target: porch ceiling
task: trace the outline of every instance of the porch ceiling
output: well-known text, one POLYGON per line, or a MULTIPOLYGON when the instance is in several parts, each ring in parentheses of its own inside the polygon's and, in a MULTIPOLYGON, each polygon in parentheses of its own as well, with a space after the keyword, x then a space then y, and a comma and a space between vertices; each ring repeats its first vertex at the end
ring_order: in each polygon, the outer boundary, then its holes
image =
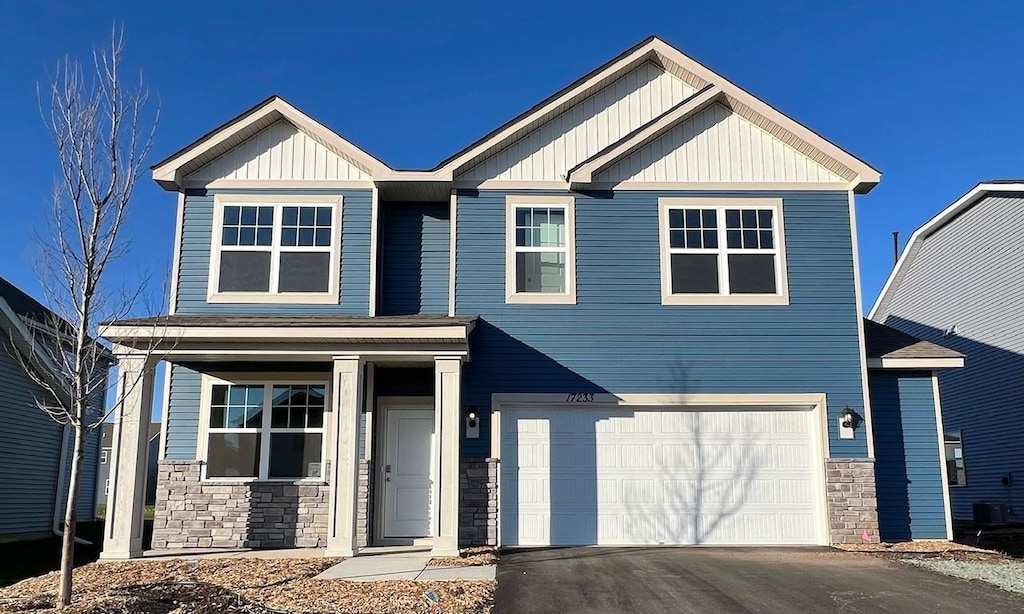
POLYGON ((102 324, 100 335, 122 348, 149 351, 171 362, 198 361, 325 361, 340 355, 358 355, 383 360, 423 361, 439 356, 469 356, 469 338, 476 321, 476 317, 405 316, 361 317, 321 315, 295 316, 265 315, 174 315, 168 316, 119 320, 102 324))

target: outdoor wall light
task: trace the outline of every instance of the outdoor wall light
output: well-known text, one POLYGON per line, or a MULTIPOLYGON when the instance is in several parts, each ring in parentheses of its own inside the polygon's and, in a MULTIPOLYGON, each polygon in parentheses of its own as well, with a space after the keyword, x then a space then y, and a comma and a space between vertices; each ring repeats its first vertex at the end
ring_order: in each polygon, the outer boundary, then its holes
POLYGON ((471 438, 476 439, 480 437, 479 418, 475 406, 471 405, 466 415, 466 438, 471 438))
POLYGON ((855 413, 853 409, 847 406, 841 411, 841 424, 843 428, 855 428, 855 422, 857 414, 855 413))
POLYGON ((853 439, 855 435, 855 430, 859 416, 852 408, 846 406, 841 412, 838 418, 839 435, 841 439, 853 439))

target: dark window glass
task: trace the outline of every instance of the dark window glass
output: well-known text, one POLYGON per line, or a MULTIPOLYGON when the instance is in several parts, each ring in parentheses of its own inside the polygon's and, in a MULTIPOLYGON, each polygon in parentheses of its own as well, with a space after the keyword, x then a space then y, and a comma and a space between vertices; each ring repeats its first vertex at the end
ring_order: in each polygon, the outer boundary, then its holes
POLYGON ((269 292, 271 253, 259 251, 223 251, 220 255, 220 269, 218 290, 222 292, 269 292))
POLYGON ((751 210, 742 210, 742 223, 743 227, 748 228, 757 228, 757 213, 755 210, 751 210))
POLYGON ((683 217, 683 209, 669 209, 669 224, 671 228, 684 228, 683 217))
POLYGON ((299 246, 313 246, 314 240, 314 229, 310 228, 299 228, 299 240, 298 242, 299 246))
POLYGON ((712 209, 706 209, 702 211, 702 224, 705 229, 712 229, 717 228, 716 210, 712 209))
POLYGON ((240 227, 239 234, 238 244, 242 246, 254 246, 256 243, 256 227, 240 227))
POLYGON ((268 206, 259 207, 258 218, 258 224, 261 226, 268 226, 273 224, 273 208, 268 206))
POLYGON ((700 228, 701 222, 701 211, 696 209, 685 209, 685 223, 688 228, 700 228))
POLYGON ((726 227, 732 229, 736 229, 740 228, 740 214, 739 210, 726 210, 726 227))
POLYGON ((702 244, 701 241, 701 237, 702 233, 698 230, 686 230, 686 247, 691 248, 700 248, 702 244))
POLYGON ((255 225, 257 221, 257 208, 253 206, 243 206, 241 209, 241 224, 246 225, 255 225))
POLYGON ((316 226, 330 226, 332 218, 332 209, 328 207, 317 207, 316 212, 316 226))
POLYGON ((236 206, 226 206, 224 209, 224 216, 223 221, 225 225, 232 224, 230 225, 235 225, 239 224, 240 216, 240 208, 236 206))
POLYGON ((737 230, 727 230, 727 247, 731 249, 738 249, 742 247, 742 236, 741 231, 737 230))
POLYGON ((259 228, 257 231, 256 244, 260 246, 272 246, 272 232, 273 232, 271 228, 259 228))
POLYGON ((228 477, 251 478, 259 476, 260 443, 260 433, 211 433, 209 437, 207 465, 207 477, 228 477))
POLYGON ((728 268, 730 292, 734 294, 775 294, 777 290, 775 278, 775 259, 773 254, 729 254, 728 259, 728 268))
POLYGON ((234 246, 238 244, 238 227, 224 227, 222 234, 222 245, 229 246, 234 246))
POLYGON ((297 225, 298 219, 298 208, 293 206, 289 207, 284 207, 282 213, 282 225, 297 225))
POLYGON ((758 226, 761 228, 771 228, 772 226, 773 212, 770 208, 766 210, 758 210, 757 214, 758 216, 758 226))
POLYGON ((293 246, 297 245, 297 228, 282 228, 281 243, 282 246, 293 246))
POLYGON ((316 230, 315 237, 315 245, 318 246, 329 247, 331 244, 331 232, 330 228, 320 228, 316 230))
POLYGON ((300 207, 299 224, 303 226, 311 226, 315 224, 315 211, 313 207, 300 207))
POLYGON ((671 254, 672 294, 715 294, 719 293, 718 270, 718 256, 714 254, 671 254))
POLYGON ((270 437, 270 454, 269 477, 279 479, 321 478, 321 459, 322 435, 318 433, 272 433, 270 437))
POLYGON ((704 244, 704 248, 718 248, 717 237, 717 231, 713 230, 706 230, 703 232, 704 244))
POLYGON ((747 249, 756 249, 758 246, 758 234, 756 230, 743 230, 743 247, 747 249))
POLYGON ((283 252, 280 256, 280 272, 278 288, 280 292, 326 292, 329 288, 330 264, 331 253, 323 252, 283 252))
POLYGON ((760 230, 760 247, 766 249, 770 249, 774 248, 773 233, 769 230, 760 230))

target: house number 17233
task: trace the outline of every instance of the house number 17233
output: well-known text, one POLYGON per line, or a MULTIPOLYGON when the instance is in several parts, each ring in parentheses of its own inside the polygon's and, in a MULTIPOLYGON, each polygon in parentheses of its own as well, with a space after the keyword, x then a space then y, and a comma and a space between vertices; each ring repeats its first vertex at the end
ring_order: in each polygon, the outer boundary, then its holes
POLYGON ((594 393, 569 393, 566 397, 566 403, 592 403, 595 401, 595 397, 594 393))

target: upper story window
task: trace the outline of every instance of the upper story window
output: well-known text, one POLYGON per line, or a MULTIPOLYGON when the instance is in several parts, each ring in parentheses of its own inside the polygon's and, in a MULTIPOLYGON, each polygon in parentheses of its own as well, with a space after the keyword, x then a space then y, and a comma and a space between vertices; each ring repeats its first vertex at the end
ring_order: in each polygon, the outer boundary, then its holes
POLYGON ((760 304, 769 305, 788 304, 788 293, 781 199, 747 199, 665 198, 660 200, 660 227, 662 294, 662 304, 760 304))
POLYGON ((507 200, 506 223, 506 299, 507 303, 572 304, 576 303, 574 202, 572 197, 550 196, 508 196, 507 200))
POLYGON ((338 301, 341 232, 341 198, 337 197, 228 195, 216 195, 215 200, 213 241, 211 251, 209 298, 211 302, 317 303, 334 303, 338 301))

